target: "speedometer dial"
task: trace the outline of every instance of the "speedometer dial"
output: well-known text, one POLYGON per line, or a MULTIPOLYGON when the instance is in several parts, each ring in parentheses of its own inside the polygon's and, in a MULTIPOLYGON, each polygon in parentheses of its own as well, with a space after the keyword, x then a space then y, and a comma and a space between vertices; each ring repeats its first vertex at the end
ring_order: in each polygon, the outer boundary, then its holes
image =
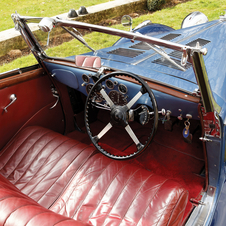
POLYGON ((122 94, 126 94, 128 90, 126 86, 123 84, 119 84, 118 88, 119 90, 122 94))
POLYGON ((127 102, 126 97, 117 91, 115 90, 111 90, 113 91, 110 91, 108 95, 109 95, 110 98, 115 105, 119 105, 123 106, 123 105, 127 104, 127 102))

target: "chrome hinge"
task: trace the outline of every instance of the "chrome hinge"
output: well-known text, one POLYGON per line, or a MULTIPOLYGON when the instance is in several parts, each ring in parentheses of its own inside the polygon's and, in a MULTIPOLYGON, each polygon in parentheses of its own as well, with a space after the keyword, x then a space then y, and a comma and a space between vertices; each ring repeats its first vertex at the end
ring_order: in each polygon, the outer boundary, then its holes
POLYGON ((213 141, 205 137, 201 137, 198 139, 204 142, 211 142, 213 141))
POLYGON ((190 201, 192 204, 197 205, 205 205, 205 203, 200 200, 199 200, 192 198, 191 197, 190 201))
POLYGON ((195 89, 192 93, 192 95, 197 97, 201 97, 201 93, 199 89, 195 89))

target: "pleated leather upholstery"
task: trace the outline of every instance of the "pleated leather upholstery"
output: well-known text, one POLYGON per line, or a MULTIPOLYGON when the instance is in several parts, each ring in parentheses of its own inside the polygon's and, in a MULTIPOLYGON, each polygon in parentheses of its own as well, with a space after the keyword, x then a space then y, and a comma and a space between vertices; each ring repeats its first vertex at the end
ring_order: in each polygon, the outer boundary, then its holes
POLYGON ((81 173, 75 176, 67 189, 63 194, 51 208, 55 212, 84 222, 88 222, 94 225, 177 225, 182 219, 187 200, 187 192, 177 183, 154 174, 148 171, 121 161, 115 161, 107 158, 101 154, 97 154, 90 159, 80 170, 81 173))
POLYGON ((4 177, 0 175, 0 225, 17 226, 36 226, 34 225, 47 226, 51 225, 60 226, 66 225, 69 226, 83 226, 88 225, 63 216, 55 213, 39 205, 39 204, 22 193, 14 186, 8 181, 4 179, 4 177))
MULTIPOLYGON (((35 207, 25 208, 27 207, 19 208, 22 216, 23 208, 30 212, 35 212, 38 204, 38 209, 43 208, 39 204, 49 209, 46 214, 54 218, 52 211, 56 213, 56 220, 61 215, 77 221, 94 225, 180 225, 182 220, 186 204, 187 204, 188 194, 182 186, 176 182, 154 174, 154 173, 130 164, 125 161, 116 161, 99 154, 94 154, 94 148, 70 139, 46 129, 38 127, 30 127, 19 133, 5 148, 2 152, 0 158, 0 173, 25 194, 29 196, 29 202, 33 202, 35 207)), ((0 212, 3 211, 0 198, 0 212)), ((12 188, 13 197, 16 188, 12 188)), ((42 225, 41 220, 39 224, 32 225, 42 225)), ((16 214, 15 219, 20 216, 16 214)), ((62 223, 62 225, 71 225, 67 224, 62 223)), ((2 180, 0 177, 0 184, 2 180)))
POLYGON ((0 173, 19 189, 21 191, 36 201, 44 207, 49 208, 55 200, 61 193, 63 191, 74 175, 87 160, 94 151, 94 148, 83 144, 54 132, 40 127, 28 127, 16 136, 3 150, 0 154, 0 173))

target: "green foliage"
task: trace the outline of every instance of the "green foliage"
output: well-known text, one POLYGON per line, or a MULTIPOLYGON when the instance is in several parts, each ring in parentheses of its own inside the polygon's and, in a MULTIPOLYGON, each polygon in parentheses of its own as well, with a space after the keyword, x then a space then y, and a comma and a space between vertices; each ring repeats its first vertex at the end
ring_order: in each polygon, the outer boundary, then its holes
POLYGON ((19 59, 16 59, 10 63, 6 64, 5 64, 2 66, 0 66, 0 73, 1 73, 17 68, 22 68, 27 66, 31 66, 32 65, 37 64, 37 61, 33 55, 34 54, 30 54, 30 55, 18 58, 19 59))
POLYGON ((153 11, 160 10, 163 4, 167 3, 166 2, 165 0, 147 0, 147 4, 148 10, 153 11))

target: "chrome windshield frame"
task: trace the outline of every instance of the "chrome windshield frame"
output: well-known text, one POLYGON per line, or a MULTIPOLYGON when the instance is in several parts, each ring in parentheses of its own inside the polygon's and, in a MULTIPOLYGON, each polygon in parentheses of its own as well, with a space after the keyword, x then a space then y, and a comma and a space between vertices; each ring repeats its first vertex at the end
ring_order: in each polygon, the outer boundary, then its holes
MULTIPOLYGON (((212 112, 216 111, 219 114, 221 110, 220 106, 216 102, 214 99, 211 88, 209 83, 208 76, 206 70, 204 61, 203 56, 207 54, 207 49, 199 46, 193 47, 172 42, 161 39, 143 35, 139 33, 129 31, 125 31, 113 28, 97 25, 76 21, 68 20, 64 20, 57 18, 51 18, 55 27, 70 27, 80 29, 108 34, 130 39, 140 41, 146 42, 153 45, 157 45, 163 47, 182 52, 182 59, 185 59, 191 62, 193 67, 194 72, 200 91, 204 107, 206 112, 212 112)), ((40 17, 36 17, 22 16, 16 13, 11 15, 14 21, 16 29, 20 30, 21 34, 23 33, 23 29, 29 29, 28 26, 23 26, 24 23, 38 23, 44 18, 40 17)), ((42 54, 43 52, 41 49, 40 51, 42 54)))

